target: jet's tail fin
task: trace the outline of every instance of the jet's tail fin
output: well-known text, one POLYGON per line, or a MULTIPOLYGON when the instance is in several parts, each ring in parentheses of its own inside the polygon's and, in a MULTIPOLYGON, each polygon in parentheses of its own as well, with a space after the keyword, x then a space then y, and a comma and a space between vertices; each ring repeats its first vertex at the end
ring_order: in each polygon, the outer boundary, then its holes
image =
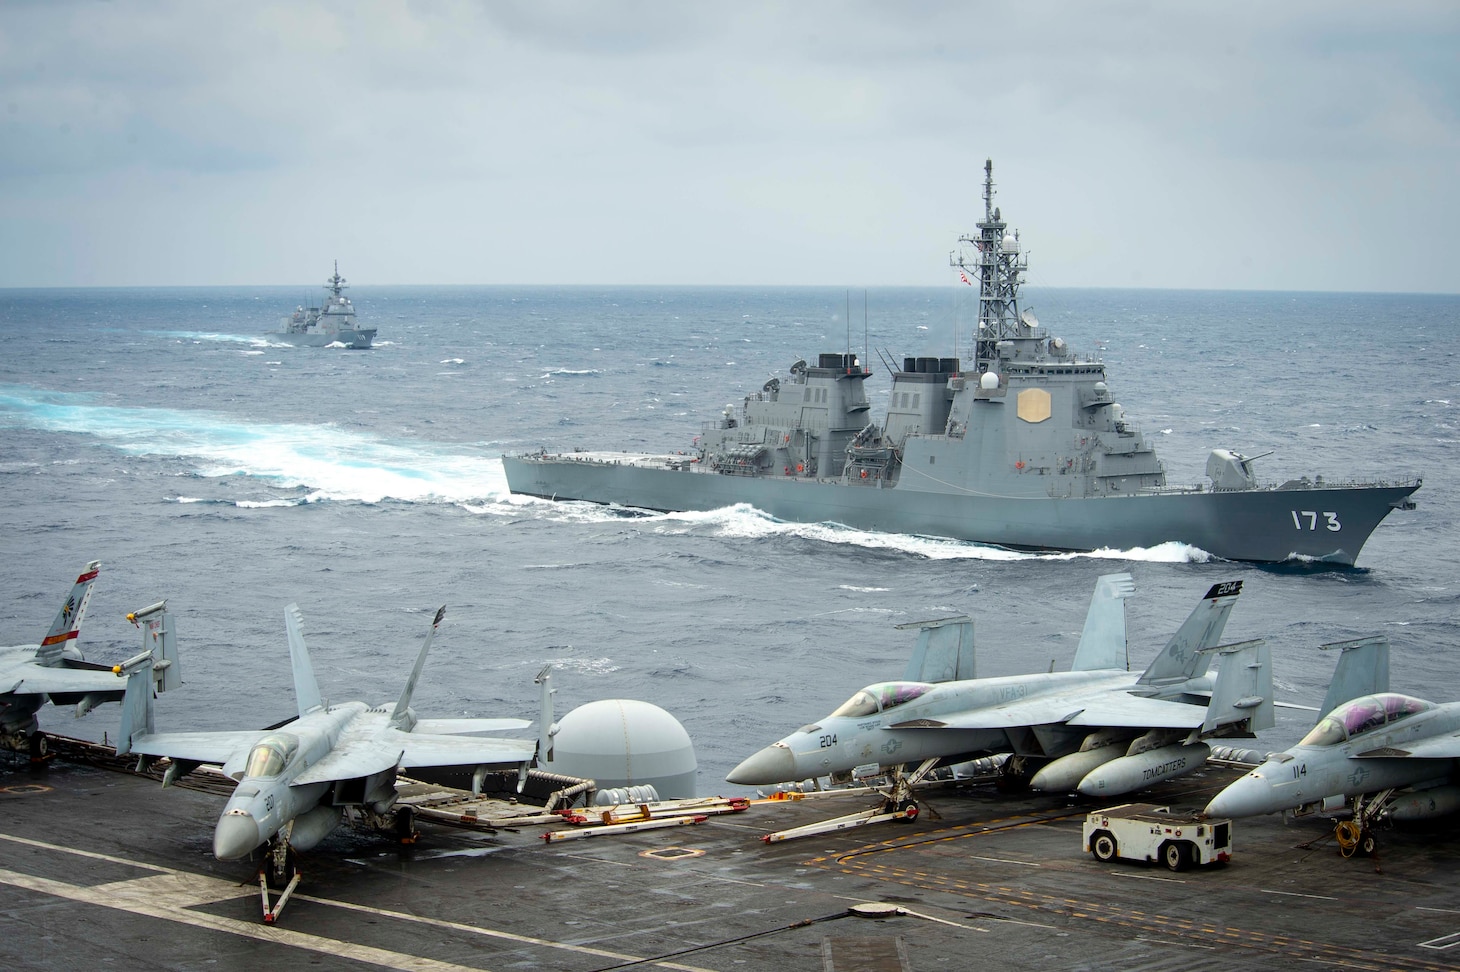
POLYGON ((298 710, 300 717, 323 706, 322 698, 313 670, 304 637, 302 615, 296 603, 290 603, 285 610, 285 617, 298 710))
POLYGON ((904 675, 904 681, 937 682, 974 679, 976 675, 973 621, 965 615, 897 625, 898 630, 916 627, 920 629, 917 641, 904 675))
POLYGON ((1270 649, 1262 639, 1202 649, 1204 653, 1222 656, 1202 729, 1202 736, 1250 735, 1274 726, 1274 688, 1270 649))
POLYGON ((1323 645, 1320 650, 1337 650, 1341 652, 1332 681, 1317 717, 1322 718, 1344 703, 1358 697, 1389 691, 1389 643, 1383 635, 1323 645))
POLYGON ((36 661, 44 667, 55 667, 60 665, 64 650, 69 641, 76 639, 89 602, 94 582, 99 572, 100 561, 92 561, 85 566, 63 603, 53 623, 36 652, 36 661))
POLYGON ((435 614, 408 680, 390 718, 390 724, 399 727, 410 728, 405 724, 410 721, 409 712, 410 701, 423 668, 437 628, 444 617, 446 606, 442 605, 435 614))
POLYGON ((1229 615, 1242 588, 1242 580, 1214 584, 1161 652, 1148 667, 1137 683, 1143 685, 1158 685, 1203 676, 1209 667, 1211 656, 1206 650, 1218 646, 1229 615))
POLYGON ((1101 575, 1097 581, 1071 669, 1077 671, 1128 669, 1129 663, 1125 618, 1125 599, 1133 594, 1135 590, 1132 576, 1128 573, 1101 575))

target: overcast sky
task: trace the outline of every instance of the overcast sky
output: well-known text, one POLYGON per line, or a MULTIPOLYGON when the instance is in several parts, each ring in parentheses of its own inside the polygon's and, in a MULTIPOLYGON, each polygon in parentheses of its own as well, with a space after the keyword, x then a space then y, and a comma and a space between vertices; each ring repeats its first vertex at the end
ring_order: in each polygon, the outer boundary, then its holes
POLYGON ((526 2, 27 2, 0 0, 0 287, 318 283, 336 258, 353 284, 726 284, 937 285, 949 282, 948 252, 982 215, 982 162, 993 158, 998 206, 1023 235, 1034 285, 1460 292, 1460 5, 1453 1, 1151 2, 526 2))

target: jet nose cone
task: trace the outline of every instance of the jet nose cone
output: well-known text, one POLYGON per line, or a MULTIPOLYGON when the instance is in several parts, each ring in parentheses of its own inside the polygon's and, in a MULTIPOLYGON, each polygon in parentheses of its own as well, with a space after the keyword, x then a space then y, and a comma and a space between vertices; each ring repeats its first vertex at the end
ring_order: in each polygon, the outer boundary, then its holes
POLYGON ((779 743, 762 749, 742 762, 726 776, 727 782, 740 785, 764 785, 795 781, 801 778, 796 771, 795 759, 789 748, 779 743))
POLYGON ((215 858, 224 861, 238 860, 247 857, 261 842, 257 824, 253 817, 245 813, 228 812, 221 816, 215 828, 214 847, 215 858))
POLYGON ((1281 809, 1267 780, 1250 775, 1236 780, 1215 796, 1204 809, 1207 816, 1242 817, 1258 815, 1281 809))

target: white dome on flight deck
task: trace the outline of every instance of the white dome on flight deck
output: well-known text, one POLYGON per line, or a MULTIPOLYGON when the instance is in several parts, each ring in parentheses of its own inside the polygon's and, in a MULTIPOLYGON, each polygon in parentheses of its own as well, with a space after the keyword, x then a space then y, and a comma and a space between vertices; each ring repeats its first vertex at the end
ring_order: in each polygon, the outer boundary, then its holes
POLYGON ((595 780, 599 789, 652 785, 663 800, 695 797, 697 764, 691 740, 682 725, 664 709, 647 702, 623 699, 598 700, 575 708, 559 721, 552 748, 554 759, 543 768, 556 773, 595 780))

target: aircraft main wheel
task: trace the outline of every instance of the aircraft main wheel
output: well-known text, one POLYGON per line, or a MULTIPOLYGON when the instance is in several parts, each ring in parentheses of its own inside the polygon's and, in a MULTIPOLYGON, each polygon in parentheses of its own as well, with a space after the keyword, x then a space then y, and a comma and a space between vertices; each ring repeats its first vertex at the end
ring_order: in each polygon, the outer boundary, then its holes
POLYGON ((1004 762, 1000 775, 994 784, 998 793, 1017 794, 1027 792, 1036 770, 1025 757, 1013 756, 1004 762))
POLYGON ((1183 842, 1173 842, 1165 844, 1162 851, 1162 860, 1166 867, 1172 871, 1177 872, 1185 870, 1189 862, 1189 851, 1187 845, 1183 842))
POLYGON ((1091 846, 1092 855, 1098 860, 1105 862, 1113 861, 1117 857, 1118 847, 1116 840, 1109 832, 1099 831, 1092 835, 1091 846))
POLYGON ((409 806, 398 807, 395 813, 395 832, 398 839, 402 844, 414 843, 416 839, 416 832, 414 826, 414 808, 409 806))
POLYGON ((1376 839, 1371 831, 1365 830, 1360 833, 1358 848, 1360 852, 1363 856, 1373 856, 1376 850, 1377 843, 1376 839))
POLYGON ((38 732, 30 734, 29 743, 29 751, 32 759, 44 759, 48 753, 48 741, 44 733, 38 732))

